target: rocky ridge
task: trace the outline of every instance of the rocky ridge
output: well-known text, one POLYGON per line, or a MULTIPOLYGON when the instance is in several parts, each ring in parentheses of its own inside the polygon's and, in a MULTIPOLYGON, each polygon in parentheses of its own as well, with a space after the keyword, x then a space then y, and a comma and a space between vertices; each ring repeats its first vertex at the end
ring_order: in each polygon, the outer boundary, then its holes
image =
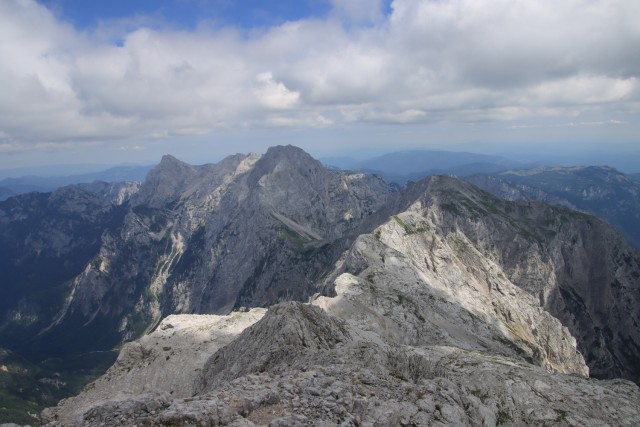
MULTIPOLYGON (((246 329, 227 345, 210 354, 206 361, 199 355, 200 374, 192 381, 192 396, 184 396, 184 382, 178 396, 169 379, 152 391, 102 399, 91 398, 94 385, 77 398, 91 409, 73 412, 66 402, 44 414, 52 425, 126 425, 134 422, 152 425, 304 425, 323 422, 327 425, 636 425, 640 420, 640 392, 637 386, 625 380, 600 381, 587 378, 589 371, 579 350, 597 331, 594 308, 604 295, 611 299, 604 303, 612 319, 626 312, 633 322, 635 313, 620 306, 608 278, 585 269, 582 273, 587 284, 604 288, 597 300, 563 276, 573 259, 567 254, 560 264, 554 254, 565 249, 571 235, 580 235, 581 254, 594 250, 583 243, 590 236, 610 236, 600 243, 611 250, 635 258, 625 243, 602 222, 537 203, 506 203, 453 178, 435 177, 417 184, 392 200, 379 212, 396 212, 374 228, 358 237, 319 284, 325 294, 313 296, 310 305, 290 302, 271 307, 263 318, 246 329), (544 308, 570 286, 582 300, 588 317, 565 327, 544 308), (498 235, 506 240, 500 243, 488 237, 498 235)), ((624 346, 613 338, 605 343, 610 356, 587 352, 587 361, 597 369, 612 360, 629 375, 638 357, 622 360, 624 346)), ((627 304, 639 295, 632 273, 636 265, 604 264, 627 290, 627 304)), ((580 314, 567 304, 564 308, 570 318, 578 319, 580 314)), ((628 339, 635 340, 636 328, 629 328, 628 339)), ((137 365, 149 363, 142 358, 137 365)))
POLYGON ((72 424, 76 418, 100 402, 122 399, 128 399, 132 396, 160 390, 164 390, 173 398, 188 398, 192 395, 194 384, 199 378, 202 370, 210 355, 231 342, 246 328, 262 318, 267 310, 257 308, 243 312, 235 312, 226 316, 208 315, 171 315, 164 319, 153 333, 146 335, 135 341, 125 344, 115 364, 101 377, 86 387, 81 395, 63 400, 58 405, 65 410, 49 410, 47 417, 54 417, 63 424, 72 424))
MULTIPOLYGON (((366 358, 367 364, 339 359, 330 363, 315 362, 303 367, 276 374, 256 373, 240 377, 214 391, 185 399, 172 398, 167 392, 156 391, 105 402, 94 407, 72 425, 192 425, 204 426, 227 425, 233 426, 372 425, 489 425, 635 426, 639 420, 637 408, 640 396, 636 385, 621 380, 605 381, 591 381, 577 377, 556 375, 507 358, 465 353, 453 348, 435 348, 418 353, 390 352, 378 347, 363 346, 346 356, 366 358), (403 375, 412 375, 408 381, 403 375)), ((61 425, 54 421, 49 426, 61 425)))
POLYGON ((623 377, 640 382, 637 359, 640 346, 640 263, 638 255, 617 232, 601 220, 594 217, 536 202, 510 202, 491 196, 464 182, 445 177, 434 177, 423 182, 413 190, 422 197, 409 196, 403 203, 431 218, 438 234, 452 238, 456 236, 474 252, 494 262, 511 282, 539 300, 539 305, 561 321, 577 340, 579 348, 591 369, 591 375, 600 378, 623 377))
POLYGON ((77 186, 92 192, 103 196, 111 203, 116 206, 122 205, 128 202, 138 191, 141 185, 141 182, 131 181, 133 182, 113 182, 96 181, 86 184, 77 184, 77 186))

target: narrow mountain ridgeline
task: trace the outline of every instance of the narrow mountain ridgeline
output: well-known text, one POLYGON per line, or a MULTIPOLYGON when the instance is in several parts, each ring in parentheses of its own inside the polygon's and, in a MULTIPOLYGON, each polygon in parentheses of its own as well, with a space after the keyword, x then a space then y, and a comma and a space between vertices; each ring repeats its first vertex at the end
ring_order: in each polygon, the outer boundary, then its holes
POLYGON ((102 181, 94 181, 94 182, 83 184, 77 184, 77 186, 91 192, 102 196, 108 200, 113 204, 117 206, 125 204, 139 189, 141 183, 136 181, 114 182, 111 183, 102 181))
MULTIPOLYGON (((443 177, 433 177, 410 188, 401 197, 401 202, 412 210, 418 209, 431 216, 441 235, 454 236, 466 247, 497 264, 509 280, 539 300, 539 304, 564 324, 578 341, 578 346, 590 367, 591 375, 599 378, 624 377, 640 382, 640 366, 638 359, 640 344, 640 261, 637 253, 608 225, 595 217, 536 202, 510 202, 499 199, 459 180, 443 177)), ((487 274, 480 269, 480 275, 487 274)))
MULTIPOLYGON (((533 360, 552 367, 556 362, 547 358, 554 350, 544 349, 540 342, 549 342, 550 338, 540 335, 543 329, 527 319, 527 311, 518 305, 532 298, 536 300, 533 306, 541 308, 562 322, 577 341, 578 348, 589 366, 591 376, 599 378, 622 377, 640 382, 640 257, 609 225, 594 217, 536 202, 510 202, 499 199, 469 184, 454 178, 434 176, 409 187, 378 213, 382 216, 388 215, 404 237, 399 245, 392 239, 384 240, 380 227, 373 232, 376 238, 411 260, 409 268, 420 282, 431 276, 430 284, 442 281, 449 284, 440 286, 465 299, 465 308, 478 304, 473 313, 484 310, 495 313, 509 341, 529 343, 521 349, 533 360), (448 250, 454 252, 444 258, 453 260, 460 270, 443 270, 436 262, 441 243, 446 241, 448 250), (481 298, 482 293, 490 299, 481 298)), ((370 281, 393 272, 385 263, 366 274, 370 281)), ((348 263, 357 275, 371 263, 369 259, 364 262, 348 263)), ((476 331, 471 335, 477 337, 483 335, 476 331)), ((434 326, 431 331, 443 331, 434 326)), ((556 343, 549 348, 558 349, 556 343)), ((389 278, 388 283, 398 282, 389 278)))
POLYGON ((324 421, 337 424, 498 425, 502 424, 635 425, 640 421, 640 389, 628 380, 640 383, 640 256, 605 222, 586 214, 540 202, 503 200, 459 179, 435 175, 398 191, 375 175, 329 171, 301 149, 278 146, 261 155, 233 155, 216 164, 193 166, 166 155, 139 186, 66 187, 65 208, 53 203, 63 193, 20 195, 0 204, 2 244, 9 255, 1 266, 14 277, 11 288, 24 290, 3 306, 0 346, 36 359, 110 349, 126 341, 116 362, 104 376, 42 415, 52 425, 129 425, 143 422, 152 425, 292 425, 324 421), (38 280, 35 295, 27 288, 31 276, 38 280), (42 254, 53 258, 38 271, 42 254), (51 304, 40 309, 42 294, 51 304))
POLYGON ((480 174, 469 176, 465 180, 499 197, 509 200, 538 200, 595 215, 606 221, 618 229, 635 249, 640 249, 640 183, 630 175, 626 175, 613 168, 602 166, 559 168, 542 167, 531 169, 506 171, 492 175, 480 174))

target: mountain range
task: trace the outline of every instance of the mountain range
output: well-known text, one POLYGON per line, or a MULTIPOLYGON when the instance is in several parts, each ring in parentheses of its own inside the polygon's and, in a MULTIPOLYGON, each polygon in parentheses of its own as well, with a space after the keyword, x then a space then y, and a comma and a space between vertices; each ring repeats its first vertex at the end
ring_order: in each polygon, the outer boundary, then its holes
POLYGON ((523 166, 521 163, 501 156, 480 154, 476 153, 433 150, 409 150, 389 153, 383 155, 360 161, 347 157, 322 159, 325 164, 344 170, 350 170, 377 174, 383 177, 387 182, 403 185, 410 181, 417 181, 431 175, 437 174, 463 176, 479 173, 492 173, 523 166))
POLYGON ((505 171, 493 174, 475 174, 464 178, 469 182, 499 197, 509 200, 537 200, 595 215, 617 228, 636 249, 640 248, 640 182, 612 168, 604 166, 579 166, 566 168, 550 167, 539 167, 531 169, 505 171))
POLYGON ((193 166, 166 155, 141 184, 102 184, 63 187, 53 192, 24 194, 0 203, 0 246, 6 255, 1 262, 0 346, 33 362, 68 359, 110 350, 126 342, 113 366, 80 394, 42 413, 49 425, 126 425, 143 422, 152 425, 302 425, 309 423, 402 425, 562 424, 567 425, 636 424, 640 418, 640 352, 640 256, 612 226, 594 216, 533 200, 504 200, 452 176, 431 176, 400 189, 373 174, 330 170, 297 147, 272 147, 263 155, 233 155, 216 164, 193 166))
POLYGON ((64 186, 83 183, 91 183, 96 181, 112 183, 123 182, 137 182, 142 181, 152 166, 117 166, 102 171, 70 175, 45 176, 31 175, 27 175, 19 177, 8 177, 0 180, 0 201, 16 195, 31 192, 50 192, 64 186))

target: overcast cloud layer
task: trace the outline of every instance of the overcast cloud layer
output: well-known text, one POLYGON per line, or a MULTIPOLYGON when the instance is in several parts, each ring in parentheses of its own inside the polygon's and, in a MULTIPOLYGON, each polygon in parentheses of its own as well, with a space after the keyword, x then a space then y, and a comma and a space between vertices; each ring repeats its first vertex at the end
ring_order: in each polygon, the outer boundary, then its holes
POLYGON ((33 0, 2 0, 0 8, 0 153, 165 139, 176 136, 209 135, 228 129, 278 128, 324 128, 375 125, 380 123, 457 124, 496 122, 507 128, 527 128, 548 117, 584 125, 623 125, 640 121, 640 2, 636 0, 483 0, 393 1, 390 16, 371 7, 372 1, 333 0, 334 10, 327 18, 298 21, 252 32, 203 24, 193 31, 181 31, 156 23, 146 26, 112 22, 90 32, 79 32, 33 0))

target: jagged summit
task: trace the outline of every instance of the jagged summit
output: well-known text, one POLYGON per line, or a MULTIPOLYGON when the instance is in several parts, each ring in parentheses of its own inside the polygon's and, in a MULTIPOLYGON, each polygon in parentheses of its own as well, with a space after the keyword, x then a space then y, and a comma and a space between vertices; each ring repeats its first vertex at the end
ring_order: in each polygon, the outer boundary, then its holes
POLYGON ((112 346, 122 339, 129 339, 156 325, 164 317, 172 313, 226 313, 239 306, 266 306, 285 300, 305 300, 316 291, 315 282, 335 261, 354 237, 353 233, 362 220, 378 210, 392 193, 392 188, 379 179, 365 175, 329 171, 299 148, 288 146, 271 148, 263 157, 255 154, 230 156, 215 164, 192 166, 167 155, 151 172, 127 205, 122 206, 123 222, 102 234, 100 249, 86 256, 84 267, 64 286, 70 296, 63 304, 52 308, 59 312, 42 327, 63 335, 69 330, 69 336, 56 340, 58 346, 63 347, 82 329, 88 338, 81 343, 84 348, 112 346), (108 323, 110 332, 105 339, 100 333, 108 323))
POLYGON ((287 159, 295 162, 300 161, 309 162, 319 162, 311 156, 305 151, 297 146, 289 145, 276 145, 268 148, 263 157, 267 161, 272 161, 276 159, 287 159))
POLYGON ((163 155, 161 162, 148 173, 138 192, 133 198, 134 204, 145 205, 156 207, 160 207, 168 202, 174 201, 184 189, 184 188, 197 174, 197 169, 190 165, 181 161, 170 155, 163 155))
POLYGON ((186 163, 181 161, 172 155, 168 154, 164 154, 166 155, 163 155, 159 164, 158 167, 163 168, 174 166, 180 166, 185 165, 189 166, 186 163))
POLYGON ((203 204, 207 203, 206 198, 216 194, 216 190, 234 175, 244 173, 251 168, 259 156, 255 154, 237 154, 226 157, 218 163, 193 166, 181 161, 170 155, 164 155, 159 165, 152 169, 148 174, 133 202, 136 205, 142 205, 157 208, 167 208, 174 209, 183 201, 189 203, 189 199, 196 203, 203 204))
POLYGON ((198 167, 194 166, 182 161, 171 155, 163 155, 159 164, 148 173, 145 181, 161 178, 176 178, 187 179, 197 171, 198 167))
MULTIPOLYGON (((288 145, 286 146, 277 146, 269 148, 265 154, 260 158, 248 179, 249 185, 257 185, 261 187, 272 186, 276 186, 295 185, 299 187, 310 185, 315 188, 322 185, 330 173, 320 162, 316 160, 303 150, 297 147, 288 145)), ((297 191, 303 188, 296 188, 297 191)))

